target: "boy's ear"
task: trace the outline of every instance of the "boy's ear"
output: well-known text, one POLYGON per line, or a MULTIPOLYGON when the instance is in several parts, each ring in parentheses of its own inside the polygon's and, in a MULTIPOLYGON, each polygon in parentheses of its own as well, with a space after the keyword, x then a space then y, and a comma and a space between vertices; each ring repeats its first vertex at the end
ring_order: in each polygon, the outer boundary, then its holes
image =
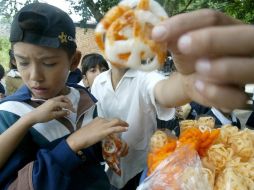
POLYGON ((77 50, 72 58, 71 62, 70 71, 74 71, 78 66, 82 55, 81 56, 81 52, 77 50))
POLYGON ((10 61, 12 62, 11 63, 16 66, 17 66, 16 60, 14 59, 10 61))

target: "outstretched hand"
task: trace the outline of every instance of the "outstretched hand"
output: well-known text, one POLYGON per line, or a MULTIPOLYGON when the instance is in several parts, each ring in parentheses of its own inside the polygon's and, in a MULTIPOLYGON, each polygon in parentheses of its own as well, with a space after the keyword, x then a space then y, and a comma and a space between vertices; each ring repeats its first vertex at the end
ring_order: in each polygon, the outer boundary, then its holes
POLYGON ((245 84, 254 82, 254 78, 252 73, 254 69, 254 61, 253 57, 254 51, 254 27, 250 25, 245 24, 222 13, 217 11, 205 9, 183 14, 177 15, 168 19, 153 29, 152 36, 155 41, 168 41, 168 47, 172 54, 174 62, 178 71, 182 74, 186 90, 190 98, 195 101, 205 105, 226 109, 242 108, 246 106, 247 97, 243 90, 245 84))

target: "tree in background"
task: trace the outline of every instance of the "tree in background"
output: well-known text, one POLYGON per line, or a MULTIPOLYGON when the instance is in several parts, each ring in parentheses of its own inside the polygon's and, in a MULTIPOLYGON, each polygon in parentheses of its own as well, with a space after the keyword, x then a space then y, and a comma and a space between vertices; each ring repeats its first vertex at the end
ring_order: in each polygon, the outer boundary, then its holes
POLYGON ((22 7, 27 4, 34 2, 38 2, 38 0, 27 0, 20 2, 20 0, 0 0, 0 16, 2 16, 6 18, 10 18, 22 7))
MULTIPOLYGON (((170 17, 177 14, 199 9, 204 8, 210 8, 222 11, 229 15, 244 21, 247 23, 254 23, 254 0, 157 0, 164 8, 168 13, 170 17)), ((117 4, 118 4, 119 0, 98 0, 96 3, 92 0, 81 0, 77 1, 73 0, 65 0, 70 2, 74 9, 76 13, 82 15, 83 19, 80 23, 86 23, 89 19, 94 18, 98 22, 109 9, 117 4)))
MULTIPOLYGON (((222 11, 229 15, 244 21, 248 23, 254 23, 254 0, 157 0, 165 9, 171 17, 172 16, 181 13, 203 8, 210 8, 222 11)), ((83 21, 82 19, 81 24, 86 24, 88 20, 94 19, 98 22, 109 9, 117 4, 121 0, 65 0, 71 3, 71 5, 77 14, 82 15, 83 21)), ((17 10, 22 6, 29 3, 33 2, 37 2, 40 0, 24 0, 24 3, 21 3, 20 0, 0 0, 0 15, 11 18, 17 10)))
POLYGON ((0 64, 5 68, 3 69, 8 70, 9 58, 8 49, 9 51, 10 46, 9 41, 7 37, 0 37, 0 64))
POLYGON ((252 0, 157 0, 164 8, 168 13, 171 16, 181 13, 187 12, 203 8, 209 8, 218 10, 223 12, 236 18, 244 21, 247 23, 254 23, 254 1, 252 0))
POLYGON ((119 0, 99 0, 95 2, 92 0, 78 0, 80 1, 74 0, 65 0, 68 1, 72 4, 71 5, 75 11, 76 14, 82 15, 82 20, 80 21, 80 25, 83 26, 87 23, 88 19, 89 20, 95 19, 96 22, 100 21, 104 14, 112 7, 118 4, 119 0))

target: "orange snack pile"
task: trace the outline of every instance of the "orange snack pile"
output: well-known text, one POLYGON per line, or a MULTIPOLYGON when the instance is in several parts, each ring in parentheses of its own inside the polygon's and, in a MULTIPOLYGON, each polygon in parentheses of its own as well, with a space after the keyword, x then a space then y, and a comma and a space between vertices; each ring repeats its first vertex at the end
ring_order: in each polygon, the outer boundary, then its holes
POLYGON ((151 34, 152 28, 160 22, 168 17, 167 14, 161 6, 155 0, 123 0, 116 6, 109 10, 97 26, 95 30, 95 40, 99 48, 110 62, 113 65, 117 67, 131 68, 148 71, 154 70, 163 65, 167 54, 167 46, 166 42, 162 43, 155 43, 151 38, 151 34))
POLYGON ((167 133, 159 130, 155 132, 155 134, 151 137, 150 148, 150 152, 148 155, 147 163, 148 165, 148 174, 149 176, 161 162, 163 160, 169 156, 175 149, 177 144, 176 139, 173 139, 166 134, 167 133))
POLYGON ((189 145, 198 152, 201 157, 205 156, 207 151, 214 142, 219 135, 220 132, 219 129, 214 129, 210 131, 207 130, 203 132, 201 132, 198 128, 192 127, 193 128, 189 128, 184 131, 183 132, 180 136, 179 141, 179 146, 188 144, 189 145))
MULTIPOLYGON (((168 137, 168 140, 159 148, 152 148, 149 153, 148 156, 148 175, 152 173, 159 164, 160 162, 166 158, 173 152, 178 148, 187 145, 189 148, 194 150, 198 152, 199 156, 201 157, 205 156, 207 151, 209 148, 214 142, 219 135, 219 131, 218 129, 214 129, 210 131, 206 131, 202 132, 197 128, 193 127, 190 127, 185 130, 180 136, 179 140, 172 139, 171 137, 168 137)), ((164 132, 160 131, 160 133, 156 132, 152 137, 151 140, 155 138, 159 134, 164 132)), ((154 145, 155 141, 151 142, 150 147, 156 147, 156 145, 154 145)))
POLYGON ((211 189, 209 185, 208 179, 209 178, 202 174, 204 173, 201 167, 201 162, 197 153, 194 149, 190 148, 189 145, 187 145, 176 148, 170 156, 163 160, 156 170, 151 174, 147 181, 145 181, 143 187, 137 189, 148 190, 163 190, 168 189, 172 190, 203 189, 209 190, 211 189))

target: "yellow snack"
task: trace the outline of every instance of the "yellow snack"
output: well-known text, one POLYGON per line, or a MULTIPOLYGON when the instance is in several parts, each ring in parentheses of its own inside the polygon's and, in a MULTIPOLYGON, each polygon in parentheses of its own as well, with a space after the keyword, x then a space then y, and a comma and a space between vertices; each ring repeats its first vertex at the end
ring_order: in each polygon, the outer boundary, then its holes
POLYGON ((197 122, 195 121, 197 120, 184 120, 179 123, 180 127, 181 134, 184 130, 185 130, 189 128, 196 127, 197 122))
POLYGON ((100 22, 95 29, 95 39, 98 45, 98 46, 110 63, 117 67, 132 68, 140 70, 149 71, 157 69, 161 66, 164 65, 167 54, 167 42, 157 43, 151 39, 151 32, 153 27, 168 17, 164 9, 154 0, 123 0, 116 6, 111 9, 100 22))
POLYGON ((210 117, 200 117, 197 121, 197 125, 201 131, 210 130, 214 128, 215 126, 215 122, 214 118, 209 116, 210 117))
POLYGON ((191 108, 190 104, 186 104, 182 106, 176 108, 176 117, 182 119, 186 119, 188 116, 191 110, 191 108))
POLYGON ((164 132, 160 130, 157 130, 152 136, 150 140, 150 147, 152 151, 153 149, 153 151, 158 149, 162 147, 168 143, 168 137, 167 133, 164 132))
POLYGON ((254 183, 254 161, 252 160, 251 160, 247 162, 243 162, 242 163, 241 158, 237 157, 236 158, 232 160, 227 163, 227 167, 232 167, 234 170, 235 171, 239 174, 246 177, 247 178, 251 179, 254 183))
POLYGON ((235 171, 234 170, 233 168, 229 167, 228 166, 217 178, 217 180, 215 184, 214 190, 253 190, 253 182, 247 178, 246 178, 235 171))
POLYGON ((239 130, 238 128, 229 124, 227 125, 225 125, 221 127, 220 131, 220 135, 217 139, 215 143, 222 143, 226 145, 228 145, 229 136, 230 138, 233 135, 237 134, 239 130))
POLYGON ((228 143, 232 148, 233 149, 235 154, 239 156, 240 156, 242 161, 247 161, 252 157, 253 157, 254 152, 253 148, 254 149, 251 135, 249 134, 247 130, 244 130, 237 133, 232 135, 233 136, 228 137, 228 143))
POLYGON ((212 145, 208 150, 207 157, 208 157, 208 161, 212 163, 215 167, 215 172, 217 173, 222 171, 225 167, 227 162, 232 158, 233 154, 233 150, 230 148, 226 148, 225 145, 221 144, 214 144, 216 145, 212 145))

